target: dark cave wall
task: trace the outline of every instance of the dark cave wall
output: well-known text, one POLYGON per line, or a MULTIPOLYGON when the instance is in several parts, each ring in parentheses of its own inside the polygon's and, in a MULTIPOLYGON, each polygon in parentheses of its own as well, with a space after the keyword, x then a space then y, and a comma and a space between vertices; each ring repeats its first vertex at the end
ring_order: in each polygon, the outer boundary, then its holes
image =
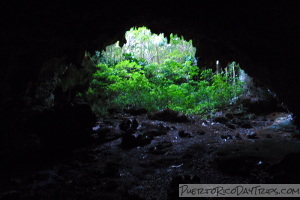
MULTIPOLYGON (((280 100, 286 103, 290 111, 300 116, 299 100, 300 96, 299 83, 300 72, 297 60, 297 54, 299 50, 298 40, 299 28, 297 6, 300 4, 296 1, 283 1, 278 3, 265 1, 243 1, 243 5, 238 1, 208 1, 182 2, 165 5, 161 2, 124 2, 112 1, 105 4, 98 2, 58 2, 52 1, 42 2, 32 1, 24 3, 6 3, 3 8, 6 12, 2 13, 2 21, 6 22, 3 28, 2 37, 3 54, 1 80, 1 110, 4 114, 3 126, 7 126, 6 121, 11 121, 27 107, 29 108, 39 102, 34 102, 34 96, 39 85, 44 80, 53 77, 55 73, 65 66, 73 66, 73 69, 80 71, 83 67, 84 51, 92 52, 97 49, 101 49, 117 40, 122 40, 124 32, 130 27, 144 25, 150 28, 153 32, 176 33, 194 41, 196 47, 199 65, 209 65, 219 59, 222 65, 232 60, 239 62, 249 75, 264 83, 278 94, 280 100), (26 103, 25 95, 33 98, 33 103, 26 103)), ((64 101, 70 101, 70 97, 60 99, 64 101)), ((55 97, 59 99, 59 95, 55 97)))

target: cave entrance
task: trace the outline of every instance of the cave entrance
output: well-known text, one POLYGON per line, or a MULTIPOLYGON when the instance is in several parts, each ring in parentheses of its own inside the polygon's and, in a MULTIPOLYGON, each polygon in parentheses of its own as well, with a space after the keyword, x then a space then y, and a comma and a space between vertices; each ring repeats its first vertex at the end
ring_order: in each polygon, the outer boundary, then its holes
POLYGON ((225 142, 229 140, 240 141, 248 141, 260 138, 276 138, 279 131, 283 135, 288 132, 289 137, 297 132, 293 122, 292 116, 278 100, 276 94, 258 81, 252 79, 240 66, 238 62, 232 60, 227 62, 213 60, 214 64, 209 66, 198 66, 196 55, 196 50, 191 41, 186 41, 183 36, 172 34, 168 38, 162 34, 154 34, 146 27, 132 28, 124 34, 127 42, 121 45, 119 41, 106 47, 102 52, 97 51, 90 58, 96 66, 90 86, 85 95, 93 106, 93 110, 101 119, 94 128, 94 133, 103 140, 122 137, 121 146, 128 148, 148 145, 158 136, 162 138, 168 135, 168 142, 177 142, 179 138, 190 138, 196 135, 205 135, 205 142, 216 139, 216 143, 225 142))
POLYGON ((234 61, 228 62, 223 68, 218 60, 215 61, 215 66, 211 68, 204 66, 197 66, 196 49, 193 45, 192 40, 186 41, 183 36, 179 36, 171 33, 168 39, 163 33, 157 34, 153 33, 146 27, 140 27, 138 28, 132 28, 125 33, 126 44, 120 45, 119 41, 106 47, 102 52, 98 51, 91 57, 96 66, 96 71, 93 76, 90 87, 86 95, 88 99, 92 102, 94 112, 100 115, 105 115, 111 112, 129 110, 146 110, 151 112, 161 110, 167 108, 174 111, 186 114, 200 114, 206 118, 222 108, 233 105, 239 100, 241 96, 248 94, 253 85, 251 78, 242 70, 237 62, 234 61))

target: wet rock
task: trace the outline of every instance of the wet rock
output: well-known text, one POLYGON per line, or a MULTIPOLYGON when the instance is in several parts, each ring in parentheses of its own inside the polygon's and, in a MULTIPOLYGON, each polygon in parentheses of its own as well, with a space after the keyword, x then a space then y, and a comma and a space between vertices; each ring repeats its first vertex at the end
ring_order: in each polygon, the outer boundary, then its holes
POLYGON ((237 118, 235 118, 229 122, 232 124, 234 124, 240 126, 242 124, 242 120, 237 118))
POLYGON ((111 132, 111 129, 109 128, 100 128, 95 131, 97 133, 98 137, 102 137, 103 135, 107 135, 106 134, 111 132))
POLYGON ((138 145, 138 144, 137 140, 135 136, 131 134, 126 133, 122 135, 122 139, 121 146, 124 148, 130 148, 137 147, 138 145))
POLYGON ((131 127, 131 121, 128 119, 124 120, 120 123, 119 127, 121 129, 119 130, 126 131, 131 127))
POLYGON ((179 115, 174 119, 174 122, 190 122, 189 118, 185 115, 183 114, 179 115))
POLYGON ((130 114, 134 116, 146 114, 148 113, 147 109, 143 108, 130 108, 128 109, 124 109, 124 112, 130 114))
POLYGON ((135 130, 137 129, 139 125, 138 121, 134 118, 132 121, 131 127, 134 131, 135 130))
POLYGON ((144 131, 146 132, 144 133, 148 136, 152 136, 153 137, 163 135, 167 135, 167 131, 158 129, 153 129, 151 130, 144 131))
POLYGON ((230 135, 221 135, 221 139, 232 139, 234 138, 230 135))
POLYGON ((250 129, 248 128, 253 128, 251 121, 247 120, 244 120, 242 124, 241 123, 241 128, 245 128, 250 129))
POLYGON ((251 128, 253 127, 251 121, 249 120, 243 120, 236 118, 232 120, 231 119, 231 123, 236 125, 242 128, 251 128))
POLYGON ((227 136, 223 135, 219 136, 222 138, 220 139, 227 139, 227 136))
POLYGON ((93 132, 98 132, 96 131, 100 130, 100 125, 97 125, 93 127, 93 132))
POLYGON ((230 123, 226 123, 225 125, 229 128, 232 129, 236 129, 235 125, 234 125, 230 123))
POLYGON ((198 130, 197 133, 197 134, 201 135, 205 135, 205 131, 201 129, 202 130, 198 130))
POLYGON ((153 137, 145 135, 138 135, 136 139, 137 141, 137 146, 144 146, 150 144, 153 138, 153 137))
POLYGON ((171 128, 162 124, 163 123, 151 122, 143 122, 141 127, 139 128, 139 132, 150 137, 160 136, 162 135, 166 135, 169 130, 171 130, 171 128))
POLYGON ((168 131, 172 129, 173 129, 173 130, 177 128, 173 126, 172 127, 166 126, 162 123, 160 121, 159 123, 155 122, 143 122, 141 126, 140 130, 146 131, 147 130, 161 130, 168 131))
POLYGON ((119 126, 120 130, 125 131, 127 131, 129 129, 136 130, 138 126, 138 123, 136 119, 124 119, 120 124, 119 126))
POLYGON ((156 120, 172 122, 190 122, 189 118, 185 115, 184 114, 180 114, 177 112, 168 108, 161 111, 155 113, 148 116, 150 118, 148 119, 156 120))
POLYGON ((125 133, 131 135, 135 133, 137 131, 131 128, 128 129, 128 131, 127 129, 125 133))
POLYGON ((254 132, 249 132, 251 133, 247 134, 247 138, 250 139, 257 139, 258 138, 256 133, 254 132))
POLYGON ((133 135, 131 133, 125 132, 122 137, 122 138, 121 146, 124 148, 132 148, 140 146, 144 146, 151 143, 153 136, 146 135, 145 133, 141 133, 133 135))
POLYGON ((182 130, 178 132, 179 137, 185 138, 188 137, 190 137, 188 138, 192 137, 191 133, 184 131, 186 130, 182 130))
POLYGON ((172 145, 172 143, 170 142, 164 141, 159 143, 154 147, 149 148, 149 152, 152 154, 165 154, 172 145))
POLYGON ((224 124, 226 124, 229 120, 227 117, 223 116, 219 116, 213 119, 215 120, 212 121, 224 124))
POLYGON ((111 128, 105 127, 106 128, 101 128, 96 131, 98 141, 101 142, 108 142, 119 138, 123 135, 119 132, 121 131, 116 130, 115 128, 111 128))
POLYGON ((255 114, 251 113, 245 115, 244 114, 243 119, 248 120, 254 120, 256 118, 255 114))
POLYGON ((296 128, 296 127, 293 123, 293 119, 291 115, 286 115, 288 116, 281 116, 274 119, 274 123, 270 126, 268 128, 275 132, 280 132, 278 131, 287 132, 295 132, 296 128))
POLYGON ((249 98, 243 99, 242 98, 241 103, 247 112, 257 114, 266 114, 277 111, 280 112, 286 112, 285 107, 284 109, 282 105, 280 105, 278 101, 265 91, 263 91, 264 94, 261 93, 259 96, 260 96, 260 99, 254 98, 249 98))
POLYGON ((113 126, 114 125, 112 121, 110 120, 103 120, 103 123, 108 126, 113 126))
POLYGON ((165 126, 161 123, 143 123, 140 129, 139 130, 139 131, 148 136, 153 137, 162 135, 166 135, 169 130, 171 130, 171 128, 167 126, 165 126))
POLYGON ((272 138, 271 134, 266 134, 266 136, 264 137, 268 138, 272 138))
POLYGON ((234 114, 232 113, 226 113, 225 116, 226 117, 229 119, 233 119, 234 118, 234 114))
POLYGON ((125 134, 122 136, 122 140, 121 145, 122 147, 128 149, 126 148, 130 148, 137 147, 138 146, 135 136, 130 134, 125 134))
POLYGON ((179 137, 187 137, 188 136, 186 132, 184 130, 180 130, 178 133, 179 137))

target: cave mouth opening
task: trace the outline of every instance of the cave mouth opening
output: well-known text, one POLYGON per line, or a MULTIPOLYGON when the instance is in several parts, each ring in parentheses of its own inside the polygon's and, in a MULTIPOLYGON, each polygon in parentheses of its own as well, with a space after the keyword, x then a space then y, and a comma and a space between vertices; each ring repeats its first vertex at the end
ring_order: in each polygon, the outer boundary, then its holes
MULTIPOLYGON (((11 77, 11 83, 21 81, 20 86, 31 72, 41 68, 41 75, 38 81, 33 81, 26 94, 31 98, 24 99, 30 109, 35 106, 34 111, 29 110, 13 112, 21 107, 18 101, 12 101, 3 114, 1 133, 1 151, 1 175, 8 175, 7 179, 0 178, 1 191, 0 198, 7 199, 55 199, 60 196, 74 199, 88 196, 91 199, 178 199, 178 184, 221 183, 298 183, 300 178, 300 145, 299 134, 293 137, 293 129, 290 125, 292 115, 282 107, 274 94, 256 80, 252 80, 253 86, 249 87, 248 97, 231 106, 232 110, 223 110, 215 112, 211 119, 190 118, 191 122, 185 121, 183 116, 174 117, 175 123, 164 121, 174 114, 159 112, 151 120, 144 115, 122 115, 117 118, 112 115, 98 121, 93 130, 92 116, 89 115, 90 107, 84 101, 71 102, 75 95, 80 98, 85 96, 87 82, 93 78, 94 68, 84 68, 81 58, 85 49, 91 49, 95 38, 99 37, 102 43, 109 39, 124 26, 126 20, 146 20, 143 16, 148 5, 125 2, 127 9, 114 2, 114 11, 104 8, 103 1, 101 6, 89 5, 88 15, 81 17, 83 4, 77 4, 78 9, 65 4, 64 7, 43 5, 43 9, 36 9, 41 5, 25 4, 44 16, 38 18, 33 12, 29 18, 21 13, 29 12, 22 5, 10 7, 23 12, 11 12, 14 17, 5 17, 22 23, 21 27, 5 28, 11 33, 4 44, 10 54, 3 59, 11 63, 5 68, 12 69, 12 75, 3 79, 3 83, 11 77), (55 156, 61 155, 65 161, 70 158, 70 162, 57 165, 25 177, 21 176, 27 168, 31 169, 50 159, 55 156), (78 148, 78 144, 91 144, 89 139, 92 134, 97 144, 91 147, 78 149, 70 156, 63 155, 66 150, 78 148), (36 64, 36 69, 28 70, 31 64, 36 64), (119 143, 125 148, 131 148, 130 151, 120 149, 119 143), (13 173, 9 173, 14 165, 18 169, 13 173), (2 153, 7 153, 7 163, 2 153), (66 54, 67 60, 59 59, 66 54), (56 17, 46 17, 55 13, 56 17), (58 58, 53 61, 47 59, 58 58)), ((247 48, 258 65, 255 69, 242 62, 242 56, 227 56, 232 51, 220 51, 208 58, 209 53, 203 51, 198 53, 205 62, 196 61, 201 68, 202 63, 212 63, 206 67, 216 73, 219 64, 221 73, 225 71, 225 67, 235 61, 252 76, 254 71, 264 64, 269 69, 273 87, 279 95, 289 101, 289 108, 299 116, 298 101, 299 93, 296 89, 298 72, 294 69, 297 64, 295 59, 296 35, 294 30, 296 22, 290 14, 295 14, 296 5, 291 9, 281 5, 265 5, 252 3, 241 8, 223 2, 222 4, 211 4, 210 9, 203 5, 191 4, 172 4, 167 8, 152 3, 153 8, 148 14, 150 19, 162 21, 168 17, 168 29, 180 29, 187 32, 188 27, 196 31, 204 27, 216 27, 207 32, 225 36, 227 29, 232 36, 231 42, 236 42, 247 48), (230 62, 225 61, 224 57, 230 58, 230 62), (220 10, 214 10, 219 5, 220 10)), ((197 49, 211 48, 209 41, 207 46, 198 43, 197 49)), ((19 96, 21 90, 11 90, 19 96)), ((158 26, 166 23, 152 22, 158 26)), ((4 91, 3 96, 8 96, 4 91)))
MULTIPOLYGON (((67 156, 63 152, 72 152, 70 160, 71 164, 57 165, 55 169, 68 172, 63 178, 68 182, 75 172, 84 178, 78 180, 75 175, 75 183, 81 184, 83 180, 95 180, 95 173, 102 172, 96 177, 97 181, 113 180, 108 184, 123 184, 132 189, 134 195, 140 194, 140 190, 134 190, 137 181, 143 188, 158 187, 156 179, 163 180, 163 184, 172 188, 163 190, 157 189, 152 195, 156 195, 157 191, 162 191, 165 196, 170 190, 179 193, 171 186, 181 183, 193 183, 218 181, 239 182, 258 182, 277 183, 283 180, 299 180, 299 161, 294 167, 294 158, 299 156, 299 134, 293 124, 292 114, 285 109, 277 98, 276 94, 258 81, 251 78, 238 64, 238 59, 227 62, 215 59, 209 61, 214 64, 202 67, 195 56, 184 57, 183 62, 168 60, 163 62, 158 52, 165 43, 154 45, 152 58, 155 62, 149 64, 144 60, 128 52, 120 53, 121 44, 117 42, 107 47, 104 54, 113 59, 104 60, 100 52, 90 55, 86 53, 84 64, 86 68, 78 70, 74 64, 65 68, 57 61, 62 70, 57 72, 59 81, 53 80, 53 87, 48 88, 42 85, 41 91, 57 91, 48 98, 50 106, 56 105, 56 109, 47 110, 33 119, 31 125, 26 121, 25 132, 29 134, 36 133, 35 137, 24 140, 11 147, 18 156, 21 151, 20 163, 32 163, 60 155, 64 160, 67 156), (71 105, 59 107, 53 100, 60 102, 59 97, 62 92, 67 100, 76 96, 71 105), (95 124, 88 105, 92 105, 93 111, 99 115, 95 124), (89 81, 89 87, 76 87, 79 79, 83 85, 89 81), (60 94, 55 88, 57 81, 62 87, 60 94), (119 49, 119 61, 112 53, 119 49), (150 179, 156 181, 146 182, 145 176, 150 179), (284 174, 273 178, 280 171, 284 174), (131 182, 127 182, 130 174, 131 182), (69 92, 70 88, 75 90, 69 92), (108 93, 107 88, 111 89, 108 93)), ((175 42, 186 42, 180 37, 173 35, 175 42)), ((15 162, 15 154, 10 152, 11 163, 15 162)), ((123 193, 114 190, 113 193, 122 197, 123 193)), ((53 177, 52 171, 44 177, 53 177)), ((175 58, 180 52, 172 52, 175 58)), ((36 182, 42 185, 44 178, 36 182)), ((30 190, 38 193, 35 186, 30 190)), ((100 186, 106 193, 107 187, 100 186)), ((146 196, 149 192, 141 191, 146 196)), ((45 92, 45 96, 49 96, 49 92, 45 92)), ((191 45, 191 50, 197 50, 191 45)))
POLYGON ((97 51, 92 55, 86 51, 86 57, 88 57, 94 68, 89 88, 83 93, 78 93, 77 97, 85 97, 92 107, 94 113, 101 117, 107 115, 118 112, 139 112, 156 111, 167 109, 190 115, 200 115, 204 118, 210 118, 216 115, 217 111, 223 111, 232 109, 235 107, 242 109, 244 103, 244 109, 249 109, 258 114, 274 111, 287 111, 278 100, 275 93, 266 87, 251 78, 240 66, 236 61, 228 61, 223 63, 218 60, 213 60, 214 64, 209 66, 202 66, 197 63, 199 57, 196 57, 196 47, 193 46, 193 40, 186 41, 183 36, 171 33, 169 37, 165 37, 163 33, 157 34, 153 33, 146 27, 133 27, 129 30, 125 32, 125 41, 123 45, 118 41, 113 44, 106 46, 105 50, 97 51))

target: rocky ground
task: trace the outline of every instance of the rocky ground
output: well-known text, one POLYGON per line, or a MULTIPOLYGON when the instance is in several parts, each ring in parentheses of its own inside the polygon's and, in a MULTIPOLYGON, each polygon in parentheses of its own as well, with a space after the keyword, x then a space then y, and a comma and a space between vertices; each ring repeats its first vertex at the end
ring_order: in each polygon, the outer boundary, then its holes
POLYGON ((187 116, 168 110, 152 114, 142 112, 114 115, 98 121, 94 128, 93 138, 94 143, 87 147, 75 150, 69 156, 54 162, 48 162, 46 158, 38 160, 34 168, 32 164, 13 167, 9 170, 1 171, 0 188, 0 199, 20 199, 27 200, 42 199, 46 200, 101 199, 118 199, 165 200, 178 198, 178 184, 191 183, 211 184, 240 183, 297 183, 300 177, 299 169, 300 165, 300 145, 299 134, 292 122, 291 114, 284 112, 272 112, 260 114, 233 109, 217 113, 210 120, 204 120, 197 116, 187 116))

